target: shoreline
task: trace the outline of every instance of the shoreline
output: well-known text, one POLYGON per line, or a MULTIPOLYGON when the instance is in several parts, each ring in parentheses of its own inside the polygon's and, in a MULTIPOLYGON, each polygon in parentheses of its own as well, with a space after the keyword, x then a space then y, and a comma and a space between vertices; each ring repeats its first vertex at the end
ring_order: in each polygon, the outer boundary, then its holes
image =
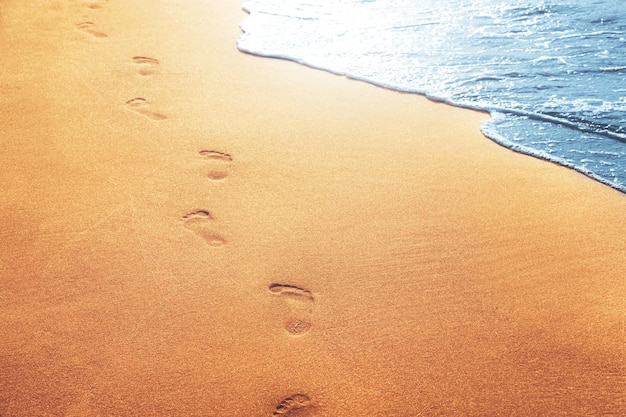
POLYGON ((244 54, 235 47, 244 10, 230 2, 112 1, 56 2, 41 0, 27 4, 4 3, 0 45, 6 51, 0 81, 2 165, 0 288, 0 414, 5 417, 211 416, 544 415, 590 415, 626 412, 624 327, 625 289, 623 195, 569 169, 508 150, 484 137, 478 128, 484 114, 377 87, 290 62, 244 54))
MULTIPOLYGON (((279 56, 258 54, 241 50, 241 52, 254 56, 269 59, 282 60, 304 66, 313 70, 326 72, 335 76, 344 77, 348 80, 362 82, 376 87, 403 94, 413 94, 423 97, 432 102, 489 115, 488 119, 482 121, 480 129, 485 138, 511 151, 519 154, 536 158, 542 161, 552 163, 570 169, 614 190, 626 195, 626 186, 617 184, 606 179, 597 174, 557 157, 553 157, 547 153, 517 144, 495 133, 492 134, 486 133, 482 126, 493 117, 492 112, 497 112, 514 114, 540 120, 550 120, 551 116, 546 116, 542 119, 536 115, 519 111, 496 108, 482 108, 478 106, 464 106, 446 100, 434 98, 423 92, 418 92, 399 90, 384 84, 380 84, 364 79, 353 77, 340 72, 335 72, 331 70, 289 58, 279 56)), ((623 137, 619 135, 607 135, 607 137, 623 142, 623 137)), ((581 131, 575 127, 563 123, 563 121, 557 121, 561 125, 572 128, 581 131)))
MULTIPOLYGON (((545 115, 540 116, 536 114, 515 110, 494 107, 484 108, 477 106, 462 105, 443 99, 439 99, 423 92, 399 90, 382 83, 378 83, 365 79, 351 76, 344 73, 333 71, 329 69, 286 57, 268 54, 264 55, 239 49, 242 53, 261 58, 281 60, 297 64, 313 70, 325 72, 336 76, 343 77, 349 80, 361 82, 397 93, 418 95, 432 102, 489 115, 488 119, 482 121, 480 130, 485 137, 495 143, 511 151, 536 158, 545 162, 549 162, 572 170, 623 194, 626 194, 626 185, 620 185, 610 181, 591 171, 560 158, 552 156, 545 152, 517 144, 494 132, 490 134, 485 132, 483 125, 493 118, 492 112, 507 113, 544 121, 550 121, 581 132, 574 124, 568 124, 561 120, 545 115)), ((606 137, 624 142, 624 136, 605 133, 606 137)))
MULTIPOLYGON (((252 29, 247 30, 249 22, 257 22, 261 18, 255 15, 257 11, 246 8, 244 3, 244 10, 249 16, 241 23, 242 35, 237 44, 239 50, 252 55, 295 62, 303 66, 371 84, 375 86, 399 92, 421 95, 433 101, 458 107, 490 114, 490 119, 483 123, 481 130, 486 137, 495 142, 514 151, 567 167, 625 194, 626 186, 619 173, 620 169, 612 169, 608 172, 601 169, 596 165, 587 166, 587 159, 576 160, 562 148, 560 156, 554 156, 551 149, 543 149, 539 146, 508 139, 505 135, 501 134, 491 120, 496 118, 517 117, 526 118, 564 128, 577 135, 588 134, 595 135, 587 141, 595 142, 599 139, 613 141, 626 142, 626 136, 617 130, 611 131, 607 125, 604 130, 599 128, 599 123, 588 120, 587 124, 595 127, 580 125, 566 117, 557 117, 538 111, 501 107, 494 105, 455 102, 452 98, 446 98, 446 93, 434 91, 426 86, 412 87, 394 85, 394 81, 370 79, 366 76, 358 75, 359 68, 336 70, 330 67, 342 68, 338 63, 332 63, 331 67, 314 63, 315 58, 297 50, 293 56, 288 53, 271 53, 253 42, 250 45, 246 38, 263 39, 265 35, 254 32, 254 24, 251 24, 252 29)), ((604 147, 600 145, 593 150, 587 149, 590 158, 604 147)), ((599 165, 614 165, 614 161, 602 160, 599 165)), ((603 143, 605 150, 610 149, 612 143, 603 143)), ((620 154, 611 152, 615 157, 620 154)), ((275 36, 271 29, 266 29, 275 36)), ((273 42, 280 42, 276 38, 273 42)))

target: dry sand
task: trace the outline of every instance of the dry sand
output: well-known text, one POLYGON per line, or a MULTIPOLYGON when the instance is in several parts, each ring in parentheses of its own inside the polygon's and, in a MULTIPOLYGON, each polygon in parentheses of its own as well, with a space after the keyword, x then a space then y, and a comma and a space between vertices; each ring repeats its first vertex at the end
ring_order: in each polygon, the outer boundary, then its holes
POLYGON ((430 102, 422 97, 389 91, 285 62, 241 54, 235 47, 243 14, 239 1, 127 0, 4 0, 0 2, 0 208, 0 417, 249 416, 608 416, 626 415, 625 355, 626 197, 573 171, 509 151, 485 139, 477 128, 486 115, 430 102))

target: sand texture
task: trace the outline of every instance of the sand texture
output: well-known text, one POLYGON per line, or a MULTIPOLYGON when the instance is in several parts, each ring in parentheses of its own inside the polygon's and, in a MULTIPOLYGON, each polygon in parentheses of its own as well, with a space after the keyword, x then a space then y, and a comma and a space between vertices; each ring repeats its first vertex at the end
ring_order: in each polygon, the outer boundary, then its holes
POLYGON ((626 196, 573 171, 498 147, 480 134, 479 123, 486 115, 431 102, 419 96, 397 93, 286 62, 241 54, 235 47, 244 15, 239 1, 213 0, 1 0, 0 13, 0 417, 160 417, 585 416, 626 416, 625 352, 626 196))

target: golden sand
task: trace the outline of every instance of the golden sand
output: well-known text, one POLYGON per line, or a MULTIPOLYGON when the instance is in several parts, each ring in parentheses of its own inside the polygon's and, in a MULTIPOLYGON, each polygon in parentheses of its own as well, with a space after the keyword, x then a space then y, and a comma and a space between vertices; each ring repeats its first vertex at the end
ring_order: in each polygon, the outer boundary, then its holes
POLYGON ((419 96, 397 93, 285 62, 241 54, 235 46, 245 14, 237 1, 129 0, 5 0, 0 3, 0 208, 0 417, 255 416, 613 416, 626 415, 625 326, 626 196, 565 168, 511 152, 485 139, 477 128, 486 115, 431 102, 419 96))

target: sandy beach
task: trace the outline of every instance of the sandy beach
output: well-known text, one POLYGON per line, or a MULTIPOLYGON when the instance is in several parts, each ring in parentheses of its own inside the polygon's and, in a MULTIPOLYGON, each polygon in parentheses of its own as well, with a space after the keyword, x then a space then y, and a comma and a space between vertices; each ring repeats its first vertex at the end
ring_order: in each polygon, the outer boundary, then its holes
POLYGON ((251 56, 236 50, 240 22, 247 16, 237 1, 127 0, 0 0, 0 344, 0 417, 179 417, 566 416, 626 416, 626 246, 625 195, 571 170, 510 151, 483 137, 478 126, 488 115, 432 102, 416 95, 398 93, 283 61, 251 56))

